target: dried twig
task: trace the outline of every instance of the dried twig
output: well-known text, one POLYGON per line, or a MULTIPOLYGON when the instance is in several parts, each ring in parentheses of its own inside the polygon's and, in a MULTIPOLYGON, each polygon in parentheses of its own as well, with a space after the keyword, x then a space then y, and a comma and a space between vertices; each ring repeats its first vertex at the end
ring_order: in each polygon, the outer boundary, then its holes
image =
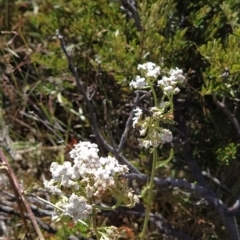
POLYGON ((228 108, 225 103, 225 98, 223 98, 221 102, 219 101, 218 100, 216 94, 213 94, 213 99, 215 103, 224 113, 232 123, 236 130, 239 137, 240 137, 240 125, 237 119, 236 118, 231 112, 228 108))
POLYGON ((30 219, 38 236, 40 240, 44 240, 44 238, 38 225, 36 218, 33 213, 29 205, 29 204, 24 195, 24 193, 16 177, 16 176, 10 166, 7 159, 4 154, 1 148, 0 151, 0 159, 2 163, 2 165, 6 171, 7 175, 8 176, 13 188, 16 198, 20 211, 21 216, 27 231, 29 234, 29 235, 28 235, 30 239, 34 239, 33 238, 30 234, 30 232, 29 227, 28 227, 24 213, 23 206, 24 206, 28 213, 30 219))

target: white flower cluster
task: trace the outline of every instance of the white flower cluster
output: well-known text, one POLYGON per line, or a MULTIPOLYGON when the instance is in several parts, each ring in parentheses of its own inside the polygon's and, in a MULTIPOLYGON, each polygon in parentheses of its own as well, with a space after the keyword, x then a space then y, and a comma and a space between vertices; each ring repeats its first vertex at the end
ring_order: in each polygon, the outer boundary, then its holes
POLYGON ((52 174, 52 180, 56 181, 57 182, 61 183, 62 186, 69 187, 73 186, 77 187, 75 182, 71 180, 72 174, 72 165, 71 167, 72 163, 67 161, 62 164, 64 165, 59 165, 58 163, 54 162, 52 163, 50 167, 50 171, 52 174))
MULTIPOLYGON (((169 77, 165 76, 160 80, 158 80, 158 84, 163 90, 165 94, 177 94, 180 90, 177 86, 178 83, 184 83, 185 79, 185 75, 184 77, 183 72, 181 69, 176 68, 169 71, 170 75, 169 77)), ((139 64, 137 69, 142 71, 144 73, 145 77, 144 77, 137 75, 136 78, 131 81, 129 85, 135 89, 139 88, 143 88, 147 86, 148 85, 145 76, 146 77, 154 78, 155 79, 160 75, 161 71, 160 67, 156 65, 157 64, 150 62, 148 62, 143 64, 139 64)))
POLYGON ((175 94, 179 92, 180 90, 177 86, 176 88, 177 83, 184 83, 185 79, 184 74, 183 76, 183 71, 177 68, 175 69, 171 69, 170 72, 170 77, 164 76, 160 81, 159 79, 158 84, 163 90, 166 94, 175 94))
POLYGON ((135 127, 142 115, 142 109, 141 109, 138 107, 137 107, 133 110, 134 112, 134 116, 132 120, 133 120, 133 123, 132 124, 134 129, 135 127))
POLYGON ((149 134, 148 138, 141 139, 137 139, 139 140, 139 145, 142 147, 148 148, 151 147, 158 147, 158 146, 163 144, 167 142, 171 142, 173 137, 171 131, 167 129, 162 129, 158 132, 159 131, 152 131, 151 134, 149 134))
POLYGON ((140 77, 138 74, 135 79, 131 81, 129 85, 131 86, 129 87, 138 88, 143 88, 147 85, 146 80, 144 77, 140 77))
MULTIPOLYGON (((153 114, 149 117, 142 118, 142 110, 138 106, 133 110, 134 114, 132 124, 134 129, 137 125, 139 128, 139 133, 143 138, 139 140, 140 146, 147 148, 152 147, 157 147, 167 142, 171 142, 173 138, 172 134, 170 130, 159 127, 160 123, 166 121, 166 120, 170 121, 173 119, 173 115, 169 112, 166 113, 166 110, 169 111, 170 103, 170 96, 179 92, 180 90, 177 86, 178 83, 184 83, 185 77, 181 69, 176 68, 169 71, 169 77, 165 76, 160 80, 158 80, 158 85, 162 88, 164 95, 163 99, 159 106, 153 106, 150 110, 153 114), (164 98, 166 95, 169 101, 165 101, 164 98)), ((144 77, 138 76, 133 80, 131 81, 130 86, 134 88, 143 88, 155 82, 150 80, 152 79, 156 80, 160 74, 160 67, 155 64, 156 63, 148 62, 144 64, 139 64, 137 69, 140 70, 144 77)), ((171 108, 170 111, 173 111, 171 108)))
POLYGON ((78 196, 73 193, 70 197, 69 200, 69 202, 65 205, 64 214, 72 216, 74 221, 76 221, 79 219, 86 220, 88 217, 92 212, 92 206, 88 204, 87 199, 82 196, 78 196))
POLYGON ((103 193, 109 188, 114 187, 115 183, 115 177, 127 173, 128 169, 126 165, 120 165, 116 159, 110 156, 105 158, 97 156, 99 150, 96 144, 92 144, 88 142, 81 142, 76 145, 74 149, 69 153, 70 157, 74 159, 74 164, 72 168, 72 179, 83 179, 87 184, 88 193, 86 192, 87 196, 90 197, 94 196, 100 198, 103 193))
MULTIPOLYGON (((83 196, 73 195, 69 198, 68 203, 65 207, 65 214, 71 215, 75 219, 79 218, 84 219, 91 211, 91 206, 87 204, 88 199, 101 199, 106 191, 114 191, 120 186, 118 177, 127 173, 129 170, 126 165, 120 165, 114 157, 109 156, 104 158, 98 155, 99 150, 96 144, 93 144, 89 142, 80 142, 69 153, 71 158, 73 158, 73 163, 66 161, 61 165, 55 162, 51 164, 50 170, 52 174, 52 180, 44 182, 45 188, 55 194, 61 194, 61 190, 59 188, 62 186, 75 189, 84 189, 83 196)), ((128 202, 134 202, 134 204, 138 201, 135 195, 131 194, 133 199, 128 199, 128 202)), ((128 196, 130 189, 123 188, 127 190, 127 193, 122 192, 120 193, 128 196)))
MULTIPOLYGON (((137 69, 140 70, 142 70, 146 77, 148 77, 156 79, 159 75, 161 70, 159 66, 156 66, 156 64, 151 62, 148 62, 144 64, 139 64, 137 69)), ((130 83, 130 87, 137 88, 143 88, 148 85, 148 84, 145 77, 140 77, 142 76, 137 75, 135 79, 133 79, 130 83)))
POLYGON ((156 127, 154 127, 158 121, 157 120, 162 121, 160 120, 164 118, 165 107, 169 107, 168 106, 167 102, 158 107, 153 107, 149 110, 153 113, 151 117, 146 117, 143 119, 141 119, 142 114, 142 110, 138 107, 134 110, 133 125, 134 129, 136 126, 136 124, 139 128, 140 137, 141 136, 145 137, 141 139, 137 139, 139 140, 139 145, 146 148, 153 147, 157 147, 167 142, 171 142, 173 138, 171 131, 167 129, 156 127))
POLYGON ((139 64, 137 69, 139 70, 143 70, 145 73, 147 77, 151 77, 156 78, 159 76, 160 72, 160 70, 161 70, 159 66, 156 66, 156 64, 151 62, 148 62, 144 64, 139 64))

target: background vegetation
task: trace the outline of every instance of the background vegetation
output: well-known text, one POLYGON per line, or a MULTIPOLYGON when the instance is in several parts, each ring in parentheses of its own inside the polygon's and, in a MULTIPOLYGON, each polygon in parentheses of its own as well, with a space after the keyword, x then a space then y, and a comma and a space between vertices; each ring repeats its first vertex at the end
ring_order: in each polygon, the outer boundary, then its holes
MULTIPOLYGON (((54 161, 62 162, 68 158, 68 152, 72 145, 80 140, 95 141, 91 127, 88 111, 82 96, 77 89, 75 81, 68 68, 68 63, 55 36, 56 28, 63 35, 81 80, 90 94, 96 90, 93 100, 100 131, 108 142, 112 139, 119 142, 133 103, 134 93, 129 87, 129 83, 137 73, 137 64, 149 61, 156 63, 165 71, 175 67, 183 69, 187 77, 187 84, 175 98, 175 125, 173 129, 175 157, 169 164, 159 171, 158 176, 176 179, 183 179, 207 188, 217 199, 221 199, 227 207, 231 207, 240 196, 239 159, 239 147, 240 129, 238 120, 240 116, 239 105, 240 51, 239 3, 233 0, 221 1, 207 1, 145 0, 135 1, 136 12, 131 12, 127 1, 87 0, 45 0, 25 1, 1 0, 0 5, 0 96, 0 111, 1 147, 8 153, 11 164, 26 190, 35 183, 41 187, 43 178, 49 178, 49 165, 54 161), (104 118, 103 99, 107 100, 108 119, 104 118), (111 136, 106 129, 106 125, 111 131, 111 136)), ((206 200, 191 191, 181 188, 157 187, 155 200, 152 206, 153 213, 160 213, 168 225, 187 235, 192 239, 238 239, 230 236, 217 210, 206 204, 206 200)), ((141 172, 149 175, 151 168, 151 155, 138 147, 137 135, 132 129, 123 151, 129 161, 135 165, 141 172)), ((114 214, 103 217, 107 224, 128 230, 125 239, 137 238, 142 225, 142 218, 136 215, 125 215, 123 210, 117 220, 114 214)), ((89 238, 90 234, 75 226, 59 222, 54 224, 55 231, 45 231, 45 238, 50 239, 65 239, 72 234, 89 238)), ((13 213, 8 215, 0 208, 0 213, 9 231, 9 237, 19 239, 26 234, 17 215, 13 213)), ((163 239, 170 236, 164 227, 159 231, 153 222, 149 227, 149 236, 153 239, 163 239)), ((10 191, 7 184, 1 191, 1 205, 6 205, 6 191, 10 191)), ((41 220, 48 225, 52 224, 51 218, 42 216, 41 220)), ((151 98, 141 106, 146 108, 151 105, 151 98)), ((234 218, 237 227, 240 220, 237 213, 234 218)), ((107 153, 101 145, 102 154, 107 153)), ((178 235, 174 236, 179 239, 186 239, 178 235)), ((14 194, 7 197, 14 200, 14 194)), ((141 206, 136 211, 142 212, 141 206)))

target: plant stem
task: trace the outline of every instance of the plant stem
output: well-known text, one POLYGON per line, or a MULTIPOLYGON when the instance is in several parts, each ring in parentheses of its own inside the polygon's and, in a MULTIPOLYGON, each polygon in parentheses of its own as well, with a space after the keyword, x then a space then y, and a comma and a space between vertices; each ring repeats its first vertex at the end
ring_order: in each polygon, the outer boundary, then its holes
POLYGON ((149 83, 151 91, 153 95, 154 106, 158 106, 158 103, 156 93, 152 84, 153 83, 149 83))
POLYGON ((143 240, 144 240, 148 226, 149 217, 151 208, 151 205, 153 194, 154 180, 156 172, 157 154, 157 148, 154 148, 153 151, 153 160, 152 171, 150 181, 150 183, 147 202, 146 208, 145 215, 144 223, 142 231, 140 235, 140 239, 143 240))
POLYGON ((100 240, 101 237, 98 231, 96 221, 96 216, 94 212, 93 215, 91 219, 92 221, 91 220, 92 224, 93 230, 96 236, 97 240, 100 240))

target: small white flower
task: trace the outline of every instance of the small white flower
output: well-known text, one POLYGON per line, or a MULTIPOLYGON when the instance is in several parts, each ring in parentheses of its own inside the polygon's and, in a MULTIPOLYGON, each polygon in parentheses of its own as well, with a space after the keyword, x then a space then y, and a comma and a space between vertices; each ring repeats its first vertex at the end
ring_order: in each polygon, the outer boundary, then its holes
POLYGON ((173 87, 169 85, 169 86, 164 87, 163 89, 165 93, 173 93, 174 88, 173 87))
POLYGON ((89 142, 81 142, 76 145, 75 145, 74 149, 72 149, 69 153, 70 157, 74 159, 80 157, 82 158, 83 156, 87 158, 89 155, 89 154, 93 156, 91 157, 97 158, 98 156, 98 152, 99 150, 97 145, 89 142))
POLYGON ((44 180, 44 181, 43 183, 45 188, 52 193, 57 195, 61 195, 62 193, 60 189, 58 187, 54 186, 55 181, 54 180, 54 179, 49 180, 51 181, 44 180))
POLYGON ((89 214, 91 214, 92 210, 92 206, 88 204, 86 199, 84 197, 80 196, 78 196, 73 193, 70 197, 69 200, 69 201, 65 206, 64 212, 67 216, 68 215, 72 216, 74 221, 80 220, 84 220, 88 218, 89 214))
POLYGON ((133 110, 134 112, 134 116, 132 120, 133 120, 133 124, 132 122, 133 128, 135 128, 135 126, 138 122, 142 115, 142 109, 141 109, 138 107, 137 107, 133 110))
POLYGON ((139 139, 138 138, 140 147, 149 148, 152 146, 152 142, 149 140, 139 139))
POLYGON ((156 68, 152 70, 147 72, 147 76, 150 77, 157 78, 159 76, 160 72, 160 67, 156 67, 156 68))
POLYGON ((183 71, 177 68, 175 69, 171 69, 170 72, 170 77, 165 76, 160 80, 158 80, 158 84, 163 90, 166 94, 175 94, 179 93, 180 90, 177 86, 176 88, 177 83, 184 83, 185 79, 185 76, 183 75, 183 71))
POLYGON ((108 159, 103 157, 100 157, 99 161, 102 166, 103 164, 103 166, 107 164, 108 163, 108 159))
POLYGON ((177 86, 173 91, 174 94, 176 94, 180 92, 180 90, 177 86))
POLYGON ((143 64, 139 64, 137 69, 140 70, 144 70, 146 72, 146 76, 149 77, 157 78, 160 73, 160 69, 161 70, 159 66, 158 67, 155 63, 149 62, 143 64))
POLYGON ((163 111, 164 110, 156 107, 152 107, 151 109, 150 107, 150 111, 154 114, 153 115, 154 118, 158 118, 162 116, 163 111))
POLYGON ((140 136, 144 136, 146 134, 147 130, 147 128, 144 128, 139 131, 140 132, 140 136))
POLYGON ((130 203, 129 207, 131 207, 135 206, 136 203, 139 203, 139 197, 135 195, 131 192, 129 192, 127 196, 130 201, 130 203))
POLYGON ((176 81, 176 80, 180 82, 181 83, 183 83, 185 80, 185 76, 183 75, 183 71, 181 69, 175 68, 176 69, 171 69, 170 72, 171 77, 176 81))
POLYGON ((151 143, 153 147, 158 147, 161 142, 160 134, 156 131, 154 132, 152 132, 151 137, 151 143))
POLYGON ((131 81, 129 85, 131 86, 129 87, 138 88, 142 88, 146 86, 146 79, 137 75, 135 79, 131 81))
POLYGON ((161 140, 163 143, 166 142, 171 142, 173 138, 172 133, 170 130, 166 129, 162 129, 160 135, 161 140))
POLYGON ((71 162, 67 161, 62 164, 64 165, 62 165, 57 164, 59 163, 53 162, 50 167, 50 171, 52 172, 53 179, 58 182, 62 184, 61 185, 68 187, 74 185, 74 184, 70 178, 71 178, 72 174, 72 169, 71 162))
POLYGON ((172 79, 165 76, 160 80, 158 81, 158 85, 165 91, 163 92, 170 93, 171 93, 177 83, 178 82, 173 81, 172 79))

